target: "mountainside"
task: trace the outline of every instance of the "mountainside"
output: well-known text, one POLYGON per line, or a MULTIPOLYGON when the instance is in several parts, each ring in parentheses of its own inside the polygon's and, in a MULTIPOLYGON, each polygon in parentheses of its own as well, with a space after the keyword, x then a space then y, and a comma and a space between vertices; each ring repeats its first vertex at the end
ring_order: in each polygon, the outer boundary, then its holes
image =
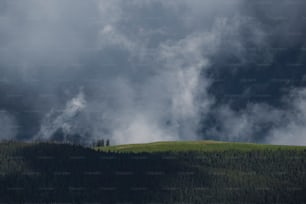
POLYGON ((305 163, 306 155, 306 147, 278 146, 202 141, 200 142, 171 142, 105 147, 94 149, 64 144, 32 143, 19 143, 9 142, 0 144, 0 202, 14 203, 27 202, 35 203, 50 202, 73 203, 207 203, 301 203, 306 202, 306 167, 305 163))

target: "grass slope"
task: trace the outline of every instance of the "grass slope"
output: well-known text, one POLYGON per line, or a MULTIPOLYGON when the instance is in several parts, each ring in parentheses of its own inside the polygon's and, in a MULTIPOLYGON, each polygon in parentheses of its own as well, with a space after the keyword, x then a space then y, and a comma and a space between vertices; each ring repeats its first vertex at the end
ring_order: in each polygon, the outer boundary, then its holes
POLYGON ((304 150, 306 147, 300 146, 295 146, 273 145, 269 145, 249 143, 236 143, 232 142, 210 141, 173 141, 171 142, 158 142, 142 144, 131 144, 114 146, 106 147, 99 147, 94 149, 101 151, 122 152, 132 152, 137 153, 146 152, 150 153, 159 152, 176 152, 197 151, 203 152, 216 151, 222 151, 235 150, 244 151, 267 150, 304 150))

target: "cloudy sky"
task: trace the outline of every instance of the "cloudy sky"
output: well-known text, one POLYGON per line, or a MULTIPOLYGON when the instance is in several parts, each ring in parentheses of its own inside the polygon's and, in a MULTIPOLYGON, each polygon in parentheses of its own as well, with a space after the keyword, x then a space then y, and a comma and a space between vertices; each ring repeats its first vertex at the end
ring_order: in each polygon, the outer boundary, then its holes
POLYGON ((306 145, 306 13, 306 2, 302 0, 266 0, 253 2, 245 0, 54 0, 0 0, 0 139, 32 140, 53 138, 60 133, 67 140, 80 140, 85 144, 101 138, 110 138, 113 144, 134 143, 168 140, 184 140, 207 139, 282 144, 306 145))

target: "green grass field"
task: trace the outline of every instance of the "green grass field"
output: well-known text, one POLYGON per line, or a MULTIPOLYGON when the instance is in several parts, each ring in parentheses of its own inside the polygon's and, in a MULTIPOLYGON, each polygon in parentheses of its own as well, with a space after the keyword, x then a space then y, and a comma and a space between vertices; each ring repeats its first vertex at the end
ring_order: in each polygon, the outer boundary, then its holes
POLYGON ((275 145, 271 145, 248 143, 222 142, 217 141, 174 141, 170 142, 159 142, 140 144, 131 144, 114 146, 106 147, 98 147, 94 149, 100 151, 109 152, 107 151, 114 152, 131 152, 135 153, 146 152, 150 153, 157 152, 175 152, 198 151, 204 152, 217 151, 221 151, 236 150, 243 151, 266 150, 302 150, 306 149, 306 147, 300 146, 293 146, 275 145))

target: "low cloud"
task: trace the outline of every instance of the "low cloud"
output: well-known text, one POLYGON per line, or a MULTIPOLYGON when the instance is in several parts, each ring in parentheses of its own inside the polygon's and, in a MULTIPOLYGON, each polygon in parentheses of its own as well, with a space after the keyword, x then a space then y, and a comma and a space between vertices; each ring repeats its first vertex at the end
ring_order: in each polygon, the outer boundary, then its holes
POLYGON ((13 115, 9 114, 8 112, 4 110, 0 110, 0 140, 11 140, 15 139, 18 129, 18 125, 16 121, 16 120, 13 115))
POLYGON ((305 126, 306 122, 306 88, 298 88, 300 89, 295 89, 290 92, 289 96, 284 99, 288 105, 289 108, 281 115, 280 114, 282 123, 279 123, 278 127, 272 129, 269 134, 268 141, 270 143, 276 144, 291 145, 306 145, 306 130, 305 126))
MULTIPOLYGON (((270 13, 276 16, 286 7, 283 2, 276 7, 266 7, 243 0, 231 0, 226 3, 222 0, 166 0, 134 0, 130 1, 118 0, 109 1, 105 0, 56 0, 45 2, 38 0, 0 0, 2 6, 0 17, 0 73, 1 93, 0 109, 5 111, 1 115, 5 137, 30 140, 53 138, 60 130, 65 140, 73 140, 70 135, 78 135, 84 144, 102 138, 110 138, 113 143, 134 143, 164 140, 184 140, 201 139, 209 137, 216 139, 278 143, 299 143, 305 141, 296 135, 302 134, 303 114, 295 117, 295 112, 303 106, 303 94, 293 94, 291 102, 284 102, 284 107, 279 107, 267 101, 235 101, 239 106, 234 107, 233 102, 222 97, 227 90, 239 92, 240 95, 251 95, 268 86, 260 81, 253 87, 239 87, 234 78, 256 72, 255 77, 273 75, 267 70, 254 71, 253 66, 261 64, 274 70, 284 58, 274 48, 278 46, 302 46, 302 39, 296 36, 294 41, 284 40, 290 38, 282 32, 274 32, 272 28, 282 31, 287 29, 286 23, 267 18, 266 14, 270 13), (232 82, 216 85, 217 80, 233 79, 232 82), (9 95, 22 95, 18 98, 6 97, 9 95), (18 123, 20 128, 11 130, 18 123), (249 9, 251 4, 256 12, 249 9)), ((291 10, 300 13, 304 5, 289 7, 285 14, 293 18, 291 10)), ((292 23, 293 32, 301 33, 298 23, 292 23)), ((282 98, 294 92, 293 89, 276 97, 282 98)), ((288 61, 295 59, 289 53, 288 61)))

